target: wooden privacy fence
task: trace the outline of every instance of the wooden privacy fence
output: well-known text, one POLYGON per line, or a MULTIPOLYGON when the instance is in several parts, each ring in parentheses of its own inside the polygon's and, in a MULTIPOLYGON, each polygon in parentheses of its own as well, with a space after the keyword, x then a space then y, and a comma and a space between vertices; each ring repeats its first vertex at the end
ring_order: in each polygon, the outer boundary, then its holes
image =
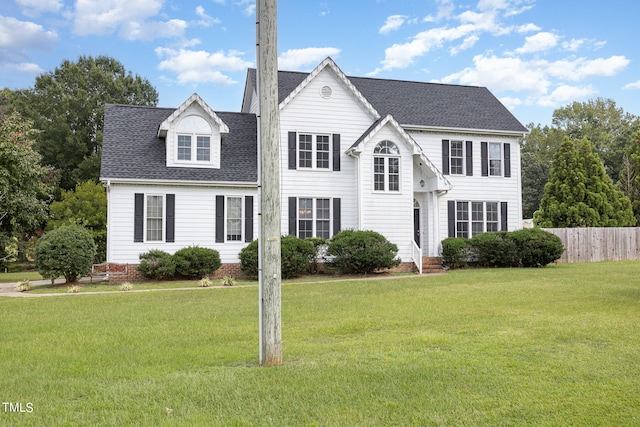
POLYGON ((565 248, 565 252, 557 262, 567 263, 630 260, 640 260, 640 227, 604 227, 602 228, 545 228, 545 230, 559 236, 565 248))

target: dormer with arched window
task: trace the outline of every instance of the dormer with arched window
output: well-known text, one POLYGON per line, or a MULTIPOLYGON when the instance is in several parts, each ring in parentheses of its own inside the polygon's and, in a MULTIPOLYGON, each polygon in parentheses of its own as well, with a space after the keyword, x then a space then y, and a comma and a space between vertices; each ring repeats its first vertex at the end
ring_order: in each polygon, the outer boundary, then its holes
POLYGON ((221 134, 228 133, 228 127, 197 94, 194 94, 186 101, 160 125, 158 136, 165 138, 166 143, 167 167, 211 168, 220 169, 221 134))

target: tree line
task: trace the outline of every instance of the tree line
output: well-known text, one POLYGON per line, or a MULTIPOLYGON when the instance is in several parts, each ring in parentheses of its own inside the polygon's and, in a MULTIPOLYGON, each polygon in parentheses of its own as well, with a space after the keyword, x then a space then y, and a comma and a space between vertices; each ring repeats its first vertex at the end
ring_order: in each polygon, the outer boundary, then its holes
POLYGON ((583 102, 575 102, 554 111, 551 126, 528 125, 529 133, 522 142, 521 155, 523 218, 533 218, 536 225, 544 227, 587 227, 632 226, 640 223, 640 117, 624 112, 612 99, 599 98, 583 102))
POLYGON ((105 103, 115 103, 148 106, 157 106, 158 92, 147 79, 131 73, 117 60, 106 56, 80 56, 76 62, 66 60, 54 70, 36 77, 33 87, 13 91, 5 88, 0 91, 0 264, 9 260, 27 258, 34 236, 61 225, 71 223, 83 225, 93 234, 99 249, 99 257, 104 258, 106 226, 106 203, 105 190, 99 183, 105 103))

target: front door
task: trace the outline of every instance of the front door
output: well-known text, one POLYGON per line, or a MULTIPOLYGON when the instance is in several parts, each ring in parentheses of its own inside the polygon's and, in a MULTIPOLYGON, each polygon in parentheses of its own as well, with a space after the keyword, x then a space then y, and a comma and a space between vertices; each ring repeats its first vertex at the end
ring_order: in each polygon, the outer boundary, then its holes
POLYGON ((414 240, 418 247, 421 247, 420 228, 420 208, 418 202, 414 200, 414 213, 413 217, 414 227, 414 240))

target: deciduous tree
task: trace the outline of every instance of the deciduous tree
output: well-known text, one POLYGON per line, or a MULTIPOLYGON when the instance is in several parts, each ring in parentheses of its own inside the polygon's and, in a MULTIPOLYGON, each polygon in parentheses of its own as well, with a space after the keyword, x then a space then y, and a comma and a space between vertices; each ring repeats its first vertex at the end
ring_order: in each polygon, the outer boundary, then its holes
POLYGON ((93 57, 81 56, 77 62, 65 61, 52 72, 45 73, 36 78, 34 88, 27 90, 17 91, 13 106, 21 111, 23 115, 32 119, 36 128, 42 131, 38 137, 37 149, 41 154, 45 163, 60 170, 61 178, 60 184, 63 189, 71 189, 79 182, 98 179, 102 140, 104 108, 105 103, 119 103, 135 105, 156 105, 158 98, 157 90, 145 79, 126 71, 123 65, 114 59, 106 56, 93 57))
POLYGON ((17 112, 6 116, 0 113, 0 259, 5 257, 5 248, 7 241, 13 237, 21 237, 32 232, 47 219, 47 205, 50 200, 55 180, 52 168, 40 165, 40 156, 33 148, 36 133, 33 129, 30 121, 23 119, 17 112))

